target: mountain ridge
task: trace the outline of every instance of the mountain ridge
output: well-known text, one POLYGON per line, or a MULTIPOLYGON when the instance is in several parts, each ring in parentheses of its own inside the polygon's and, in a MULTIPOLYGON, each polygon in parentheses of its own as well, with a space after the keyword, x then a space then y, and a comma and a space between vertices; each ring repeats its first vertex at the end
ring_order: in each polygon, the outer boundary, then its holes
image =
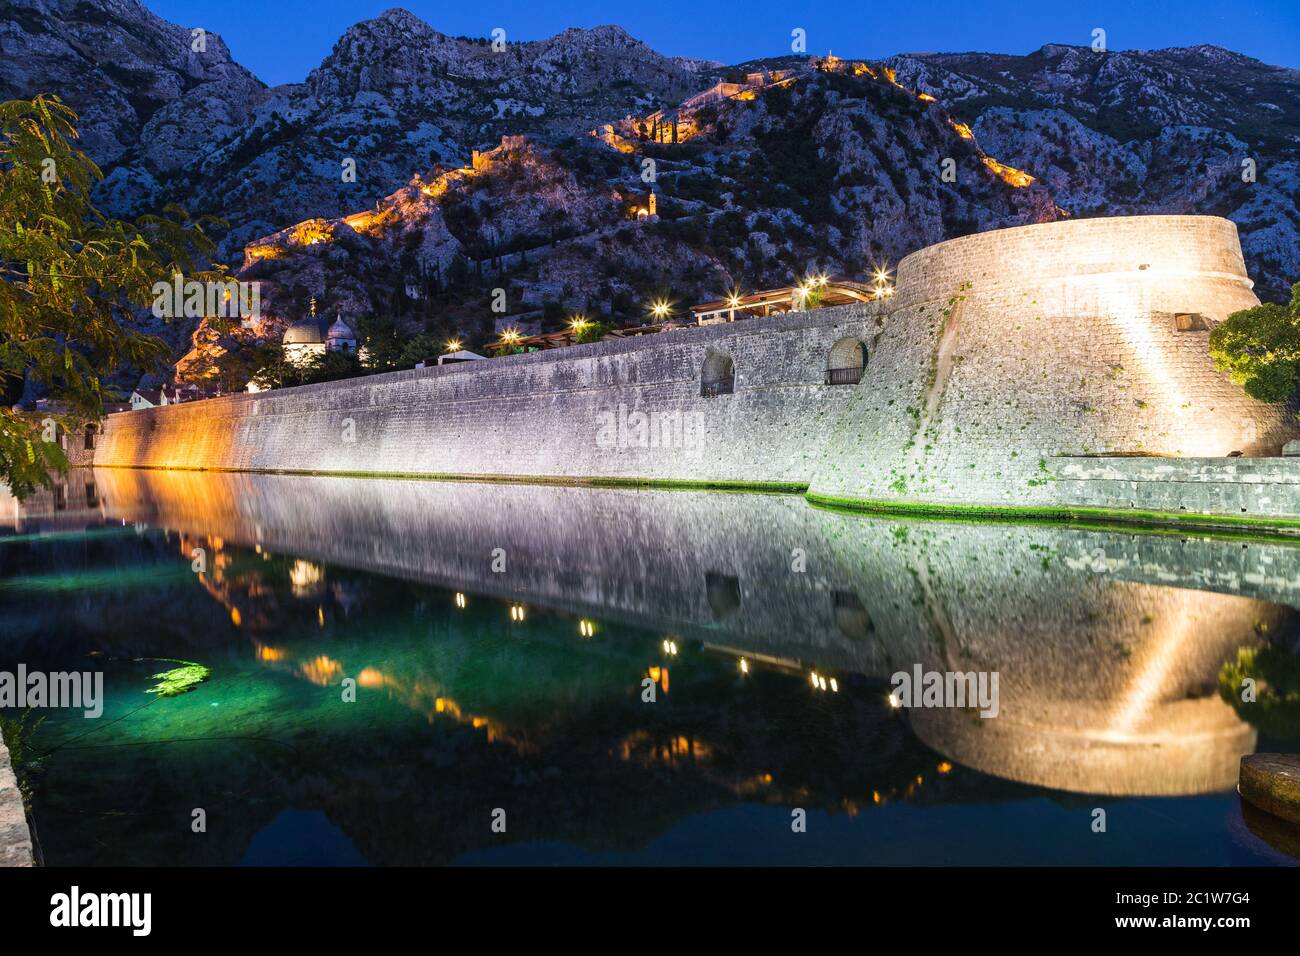
MULTIPOLYGON (((303 81, 268 87, 232 59, 219 35, 208 33, 206 52, 190 52, 191 30, 162 21, 134 0, 7 0, 19 14, 0 23, 0 98, 57 92, 82 113, 83 145, 108 173, 95 198, 110 214, 131 215, 172 202, 231 221, 220 251, 233 264, 248 245, 308 221, 368 215, 414 183, 426 185, 469 163, 474 150, 500 157, 503 167, 476 184, 451 179, 444 210, 409 204, 414 220, 372 234, 338 226, 338 245, 298 250, 255 268, 271 284, 272 330, 318 293, 324 306, 373 315, 392 310, 411 329, 450 328, 484 305, 469 283, 452 296, 448 276, 494 271, 511 290, 513 314, 548 303, 627 319, 652 288, 715 298, 724 287, 783 284, 810 270, 857 271, 953 236, 1051 217, 1203 211, 1234 219, 1262 298, 1281 297, 1300 272, 1300 73, 1211 45, 1099 54, 1088 48, 1049 42, 1030 54, 912 53, 853 63, 787 55, 728 66, 661 55, 616 25, 579 28, 493 50, 489 40, 449 37, 399 6, 351 26, 303 81), (649 142, 642 119, 683 114, 677 106, 721 79, 743 84, 748 71, 798 72, 799 78, 688 110, 696 127, 649 142), (657 162, 660 222, 629 224, 628 209, 645 199, 641 163, 657 162), (627 271, 620 264, 636 244, 655 249, 659 265, 643 256, 627 271), (568 210, 547 189, 569 175, 568 210), (537 201, 553 216, 546 228, 522 205, 537 201), (1256 182, 1242 179, 1247 159, 1257 168, 1256 182), (956 180, 943 180, 944 162, 951 161, 956 180)), ((190 330, 167 330, 183 349, 190 330)))

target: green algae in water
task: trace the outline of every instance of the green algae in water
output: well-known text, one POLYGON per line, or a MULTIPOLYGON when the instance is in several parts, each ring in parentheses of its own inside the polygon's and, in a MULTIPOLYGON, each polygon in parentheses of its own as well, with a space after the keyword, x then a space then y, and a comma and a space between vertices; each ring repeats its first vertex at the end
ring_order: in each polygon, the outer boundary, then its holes
POLYGON ((161 682, 145 693, 156 694, 162 698, 175 697, 193 690, 200 684, 208 680, 212 673, 208 667, 192 662, 176 661, 183 665, 151 676, 161 682))

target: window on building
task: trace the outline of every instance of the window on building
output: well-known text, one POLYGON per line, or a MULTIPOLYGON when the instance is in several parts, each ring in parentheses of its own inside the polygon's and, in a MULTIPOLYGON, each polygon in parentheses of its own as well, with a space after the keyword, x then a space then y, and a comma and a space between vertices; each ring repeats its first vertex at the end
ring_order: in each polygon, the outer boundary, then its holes
POLYGON ((1199 313, 1175 313, 1175 329, 1180 332, 1193 331, 1208 331, 1210 326, 1204 315, 1199 313))
POLYGON ((727 353, 710 351, 706 356, 701 371, 701 395, 707 397, 733 393, 735 380, 734 362, 727 353))
POLYGON ((93 450, 95 446, 95 425, 86 425, 84 435, 84 450, 93 450))
POLYGON ((716 572, 707 572, 705 578, 707 598, 715 620, 720 621, 730 616, 740 609, 742 602, 741 590, 737 577, 716 572))
POLYGON ((867 350, 865 344, 858 338, 850 336, 839 339, 834 343, 828 353, 825 381, 826 385, 853 385, 861 381, 867 360, 867 350))

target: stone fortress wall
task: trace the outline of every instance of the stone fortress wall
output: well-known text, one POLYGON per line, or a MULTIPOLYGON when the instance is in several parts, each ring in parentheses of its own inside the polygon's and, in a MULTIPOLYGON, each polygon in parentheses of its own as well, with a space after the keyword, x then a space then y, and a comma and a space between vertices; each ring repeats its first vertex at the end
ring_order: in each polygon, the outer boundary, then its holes
POLYGON ((1300 516, 1300 473, 1287 461, 1223 456, 1277 456, 1284 442, 1300 434, 1292 409, 1253 401, 1211 366, 1207 330, 1232 312, 1256 304, 1232 222, 1211 216, 1147 216, 1058 222, 978 234, 923 249, 900 262, 894 299, 522 355, 453 367, 431 368, 110 416, 95 456, 96 465, 577 480, 608 479, 808 486, 812 500, 887 506, 1185 511, 1246 517, 1300 516), (868 350, 867 370, 858 385, 825 385, 824 371, 857 341, 868 350), (709 395, 707 382, 732 363, 735 392, 709 395))
MULTIPOLYGON (((1279 456, 1282 444, 1299 434, 1292 410, 1255 401, 1213 368, 1208 352, 1209 329, 1235 311, 1256 305, 1232 221, 1215 217, 1149 216, 1050 223, 974 235, 923 249, 900 262, 895 306, 872 353, 870 368, 828 447, 833 450, 812 477, 811 495, 871 501, 1018 507, 1072 505, 1166 510, 1185 493, 1194 508, 1268 513, 1281 499, 1259 500, 1261 484, 1222 458, 1235 450, 1249 456, 1279 456), (1176 479, 1185 484, 1169 493, 1169 457, 1193 460, 1176 479)), ((1298 502, 1292 497, 1284 506, 1293 515, 1298 502)))
POLYGON ((773 317, 441 367, 426 368, 110 416, 95 455, 96 465, 574 479, 610 478, 805 485, 833 424, 846 410, 853 389, 823 385, 828 354, 837 339, 865 337, 869 323, 864 306, 773 317), (728 357, 734 374, 733 394, 702 395, 702 368, 724 368, 728 357))

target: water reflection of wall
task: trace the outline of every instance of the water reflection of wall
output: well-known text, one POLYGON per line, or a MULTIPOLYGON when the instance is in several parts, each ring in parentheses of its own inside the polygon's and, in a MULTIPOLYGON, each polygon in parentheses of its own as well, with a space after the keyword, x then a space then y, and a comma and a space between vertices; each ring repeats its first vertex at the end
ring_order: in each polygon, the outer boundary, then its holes
POLYGON ((1002 713, 989 721, 955 710, 912 711, 912 725, 924 740, 953 759, 997 775, 1069 790, 1110 793, 1185 793, 1230 787, 1239 755, 1253 748, 1254 735, 1213 692, 1218 666, 1287 613, 1271 601, 1296 601, 1300 552, 1290 546, 1176 537, 1147 538, 1052 526, 999 526, 874 520, 815 510, 793 497, 299 477, 110 471, 99 474, 106 513, 347 566, 614 619, 697 638, 716 646, 881 677, 918 663, 935 670, 998 670, 1002 713), (491 571, 492 551, 504 549, 506 572, 491 571))

